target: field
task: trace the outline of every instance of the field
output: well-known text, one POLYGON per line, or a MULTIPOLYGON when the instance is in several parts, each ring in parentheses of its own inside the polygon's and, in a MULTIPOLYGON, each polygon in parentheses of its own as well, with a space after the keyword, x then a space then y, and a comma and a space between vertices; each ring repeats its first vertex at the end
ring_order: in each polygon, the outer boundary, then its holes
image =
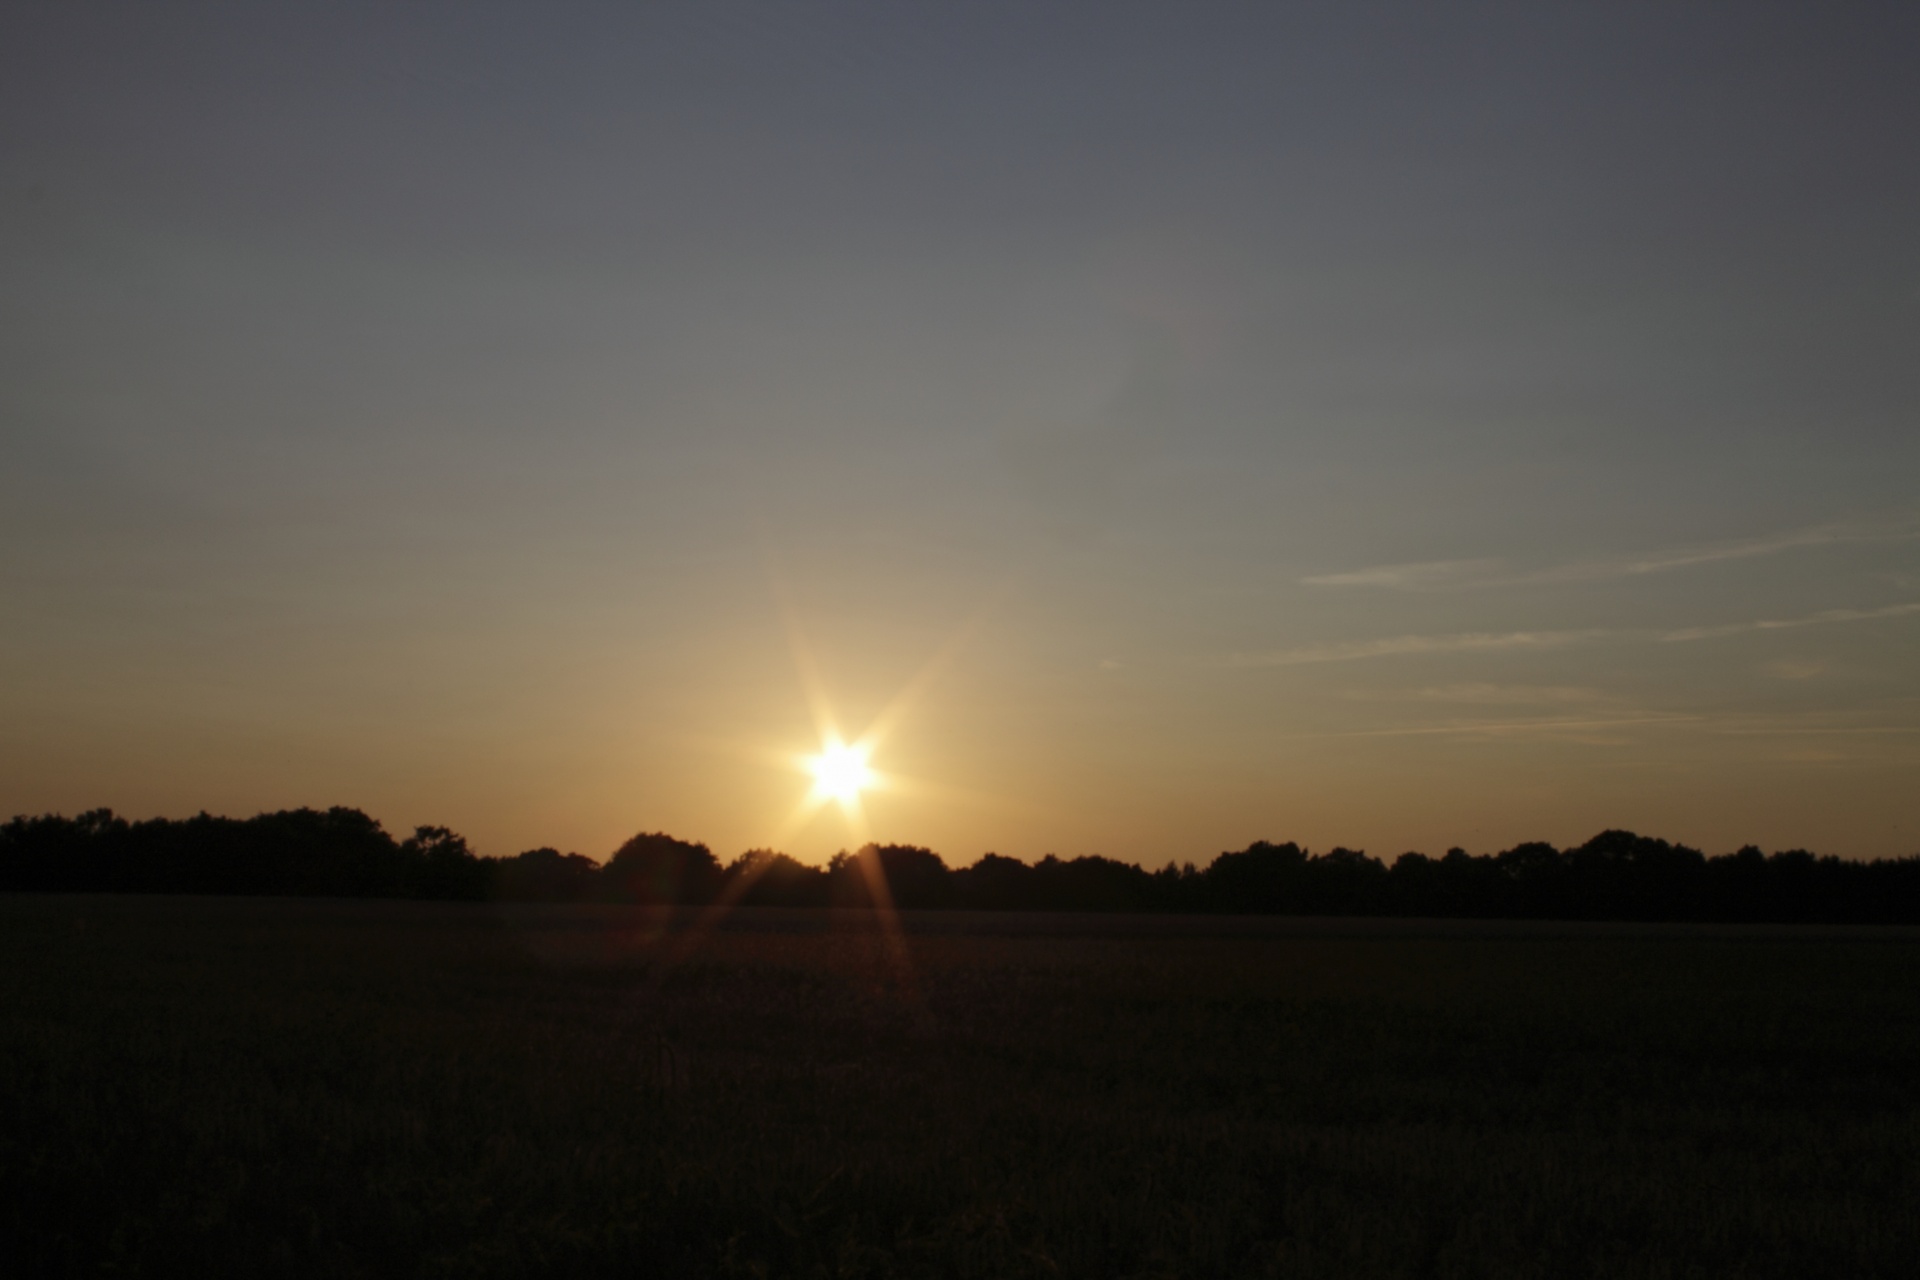
POLYGON ((640 909, 14 895, 0 900, 0 1244, 12 1274, 1055 1276, 1902 1276, 1920 1259, 1920 932, 926 914, 897 946, 865 916, 744 911, 704 938, 640 909))

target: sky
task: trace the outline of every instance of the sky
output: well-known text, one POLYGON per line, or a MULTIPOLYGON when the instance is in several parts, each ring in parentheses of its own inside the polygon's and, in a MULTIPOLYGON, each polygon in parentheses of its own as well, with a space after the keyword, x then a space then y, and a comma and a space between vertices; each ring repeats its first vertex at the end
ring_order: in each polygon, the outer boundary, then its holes
POLYGON ((1396 853, 1573 843, 1618 826, 1720 852, 1748 843, 1875 858, 1920 850, 1920 76, 1920 7, 1886 4, 696 4, 7 5, 0 31, 0 811, 186 815, 350 804, 399 831, 445 823, 490 855, 547 845, 603 858, 637 830, 818 860, 868 839, 932 846, 950 861, 1099 853, 1157 867, 1268 839, 1396 853), (881 722, 858 812, 805 803, 825 718, 850 742, 881 722))

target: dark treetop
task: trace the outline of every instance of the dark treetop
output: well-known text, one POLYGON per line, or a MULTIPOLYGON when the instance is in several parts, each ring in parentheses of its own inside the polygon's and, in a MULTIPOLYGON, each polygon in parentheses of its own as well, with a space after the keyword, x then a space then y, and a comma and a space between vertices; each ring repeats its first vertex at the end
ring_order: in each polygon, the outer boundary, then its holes
POLYGON ((1439 859, 1408 852, 1390 863, 1341 847, 1315 856, 1292 842, 1222 853, 1203 869, 1190 863, 1154 870, 1098 856, 1025 862, 993 853, 955 869, 929 848, 871 845, 816 868, 769 850, 751 850, 723 866, 707 846, 654 832, 635 835, 603 862, 545 847, 505 858, 477 857, 451 829, 426 825, 398 841, 360 810, 287 810, 243 820, 210 816, 130 822, 104 809, 68 816, 17 817, 0 828, 0 891, 233 894, 696 905, 718 901, 785 906, 868 906, 879 884, 900 908, 1420 916, 1756 922, 1920 923, 1920 857, 1862 862, 1794 850, 1767 855, 1752 846, 1720 856, 1614 829, 1567 850, 1536 842, 1478 857, 1455 848, 1439 859))

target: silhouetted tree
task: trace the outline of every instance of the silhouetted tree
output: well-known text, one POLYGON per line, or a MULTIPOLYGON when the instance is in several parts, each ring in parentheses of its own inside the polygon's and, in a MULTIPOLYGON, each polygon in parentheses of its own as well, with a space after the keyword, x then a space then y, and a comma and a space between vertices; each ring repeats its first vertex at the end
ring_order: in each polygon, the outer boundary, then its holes
POLYGON ((494 871, 493 892, 495 897, 507 901, 574 902, 591 899, 599 885, 601 866, 591 859, 576 853, 561 853, 549 846, 525 851, 515 857, 501 860, 494 871))
POLYGON ((1860 862, 1795 850, 1766 855, 1752 845, 1722 857, 1615 829, 1565 851, 1539 841, 1478 857, 1456 848, 1437 859, 1407 852, 1387 866, 1361 852, 1339 848, 1315 857, 1296 845, 1261 842, 1219 856, 1203 871, 1190 864, 1154 871, 1104 857, 1046 858, 1032 865, 993 853, 954 871, 930 848, 874 844, 820 869, 768 850, 749 851, 723 871, 708 847, 649 832, 626 842, 606 865, 544 847, 504 860, 477 857, 450 828, 424 825, 398 844, 376 820, 353 808, 267 812, 245 821, 208 815, 130 823, 107 810, 16 818, 0 826, 0 891, 183 893, 570 901, 588 899, 661 905, 712 902, 725 883, 742 887, 746 905, 870 905, 870 874, 883 875, 893 902, 904 908, 1041 909, 1063 911, 1195 911, 1529 918, 1920 923, 1920 857, 1860 862))
POLYGON ((883 877, 893 906, 900 909, 928 909, 955 906, 954 884, 943 860, 934 851, 915 846, 869 844, 854 854, 838 853, 828 864, 831 901, 842 906, 874 906, 870 877, 877 873, 883 877))
POLYGON ((401 847, 411 860, 409 897, 462 900, 484 900, 489 886, 489 869, 471 853, 464 838, 447 828, 439 826, 419 826, 401 847))
POLYGON ((1221 853, 1204 873, 1210 904, 1214 909, 1242 913, 1289 913, 1299 911, 1307 857, 1304 851, 1292 841, 1279 846, 1260 840, 1242 851, 1221 853))
POLYGON ((726 868, 725 876, 729 884, 740 883, 746 885, 736 900, 745 905, 800 907, 820 907, 828 902, 829 876, 825 869, 801 863, 786 854, 758 848, 742 854, 726 868))
POLYGON ((1033 896, 1033 868, 1020 860, 988 852, 971 866, 954 872, 958 900, 966 908, 982 910, 1011 910, 1024 908, 1030 904, 1033 896))
POLYGON ((105 808, 85 812, 72 818, 52 814, 31 818, 17 816, 0 829, 0 885, 13 890, 50 891, 111 891, 120 887, 113 872, 114 846, 122 842, 128 830, 127 822, 105 808))
POLYGON ((682 841, 662 833, 641 833, 628 840, 614 854, 601 873, 603 894, 608 900, 651 905, 692 904, 711 902, 718 893, 722 879, 722 869, 707 845, 682 841))
POLYGON ((17 818, 0 830, 0 880, 4 887, 101 891, 322 896, 391 896, 407 891, 407 856, 376 821, 357 810, 336 807, 323 812, 307 809, 262 814, 245 821, 200 814, 182 821, 159 819, 130 824, 101 809, 68 820, 54 815, 33 819, 17 818))
POLYGON ((1034 867, 1032 881, 1035 904, 1045 909, 1060 911, 1121 911, 1149 909, 1152 901, 1152 878, 1141 867, 1092 854, 1065 860, 1049 855, 1034 867))
POLYGON ((1704 859, 1698 851, 1621 830, 1607 830, 1565 855, 1567 886, 1554 914, 1594 919, 1680 919, 1698 914, 1697 889, 1704 874, 1704 859))
POLYGON ((1177 865, 1170 863, 1152 874, 1149 889, 1149 900, 1155 910, 1179 912, 1194 912, 1206 909, 1206 884, 1201 874, 1191 861, 1177 865))
POLYGON ((1747 845, 1730 855, 1708 860, 1705 869, 1706 898, 1710 918, 1720 920, 1760 920, 1768 918, 1768 863, 1765 854, 1755 846, 1747 845))

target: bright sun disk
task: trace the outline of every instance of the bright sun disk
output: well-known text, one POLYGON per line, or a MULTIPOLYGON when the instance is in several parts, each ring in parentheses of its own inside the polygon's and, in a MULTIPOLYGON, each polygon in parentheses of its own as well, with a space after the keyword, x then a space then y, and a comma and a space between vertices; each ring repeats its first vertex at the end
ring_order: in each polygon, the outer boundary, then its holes
POLYGON ((867 765, 867 752, 860 747, 829 743, 819 755, 808 758, 807 767, 814 777, 816 793, 822 797, 835 799, 844 805, 854 802, 861 791, 874 783, 874 775, 867 765))

